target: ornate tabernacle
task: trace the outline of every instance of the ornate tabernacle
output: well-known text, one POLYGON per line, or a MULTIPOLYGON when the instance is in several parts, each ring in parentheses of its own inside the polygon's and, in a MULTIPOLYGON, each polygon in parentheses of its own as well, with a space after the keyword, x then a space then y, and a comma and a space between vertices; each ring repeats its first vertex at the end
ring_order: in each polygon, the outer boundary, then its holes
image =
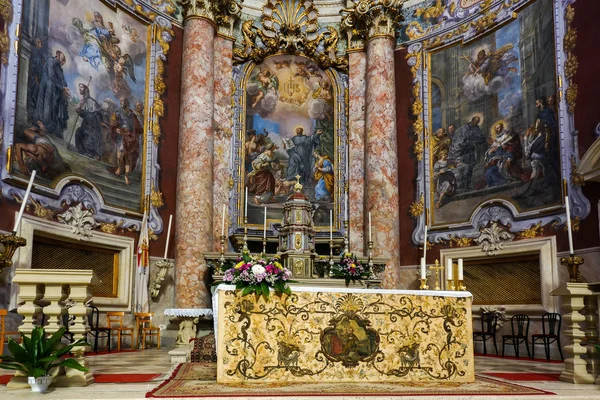
POLYGON ((471 308, 472 296, 469 292, 413 291, 295 287, 291 295, 271 296, 268 301, 252 296, 243 297, 231 285, 219 285, 213 298, 213 304, 217 314, 217 379, 218 383, 273 382, 469 382, 474 382, 474 361, 472 335, 471 308))
POLYGON ((299 175, 296 176, 297 181, 294 187, 294 191, 288 198, 284 205, 283 218, 283 222, 279 237, 279 245, 281 258, 285 267, 291 270, 294 278, 312 278, 314 262, 316 255, 314 241, 315 232, 312 215, 312 206, 307 196, 303 193, 299 175))

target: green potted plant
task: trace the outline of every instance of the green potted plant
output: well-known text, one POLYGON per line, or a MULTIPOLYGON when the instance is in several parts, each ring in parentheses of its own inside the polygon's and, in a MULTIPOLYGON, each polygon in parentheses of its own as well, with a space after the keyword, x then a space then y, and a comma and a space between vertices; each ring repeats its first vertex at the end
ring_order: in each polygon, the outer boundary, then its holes
POLYGON ((31 387, 33 392, 45 392, 52 381, 52 377, 49 373, 53 367, 63 366, 86 372, 89 370, 83 366, 76 360, 72 358, 61 358, 65 355, 72 351, 73 348, 79 346, 90 346, 83 338, 71 344, 65 346, 60 340, 66 328, 62 327, 49 338, 47 338, 43 327, 36 326, 29 337, 22 333, 22 344, 18 343, 9 337, 8 348, 11 354, 10 356, 0 356, 0 368, 4 369, 21 371, 28 376, 28 382, 31 387))

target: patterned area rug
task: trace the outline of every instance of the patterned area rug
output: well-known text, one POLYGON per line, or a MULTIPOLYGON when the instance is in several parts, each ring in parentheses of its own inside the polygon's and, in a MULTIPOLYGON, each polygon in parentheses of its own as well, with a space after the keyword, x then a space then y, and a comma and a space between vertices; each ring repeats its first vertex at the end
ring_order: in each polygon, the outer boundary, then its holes
POLYGON ((184 363, 177 368, 169 379, 156 388, 146 394, 146 398, 197 397, 224 397, 270 396, 274 394, 273 389, 276 388, 278 396, 345 396, 360 395, 373 396, 456 395, 480 395, 484 396, 503 395, 509 396, 530 395, 554 395, 555 393, 545 391, 525 386, 513 384, 477 375, 475 383, 445 383, 412 385, 408 384, 369 383, 369 386, 363 383, 349 384, 316 383, 296 384, 272 384, 222 385, 216 383, 216 363, 184 363))

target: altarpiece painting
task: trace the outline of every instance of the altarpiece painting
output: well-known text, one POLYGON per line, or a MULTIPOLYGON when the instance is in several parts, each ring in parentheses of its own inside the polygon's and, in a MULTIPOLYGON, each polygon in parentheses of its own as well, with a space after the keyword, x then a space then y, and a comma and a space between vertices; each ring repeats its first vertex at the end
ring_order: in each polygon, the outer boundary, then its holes
POLYGON ((511 204, 520 212, 544 209, 561 204, 561 168, 558 120, 553 7, 552 0, 541 0, 522 10, 514 20, 487 35, 467 43, 453 45, 431 52, 429 56, 429 163, 430 185, 429 205, 433 226, 446 225, 469 221, 473 211, 490 199, 498 199, 511 204))

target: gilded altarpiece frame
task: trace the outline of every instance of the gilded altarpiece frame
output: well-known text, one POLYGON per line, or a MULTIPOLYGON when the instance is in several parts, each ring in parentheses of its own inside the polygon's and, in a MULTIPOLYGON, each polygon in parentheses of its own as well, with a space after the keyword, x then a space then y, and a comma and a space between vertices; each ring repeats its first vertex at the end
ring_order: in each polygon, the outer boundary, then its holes
MULTIPOLYGON (((139 0, 99 0, 67 8, 69 13, 80 13, 65 23, 66 30, 61 31, 58 25, 45 25, 43 16, 59 12, 58 8, 67 6, 68 2, 51 3, 47 1, 22 0, 14 3, 14 17, 9 29, 11 47, 6 68, 0 78, 5 89, 2 94, 3 154, 7 155, 2 164, 0 188, 4 197, 21 201, 30 174, 28 160, 20 164, 15 156, 17 149, 24 155, 23 145, 53 149, 53 164, 43 168, 30 160, 30 165, 39 168, 30 200, 35 208, 35 215, 51 218, 67 206, 80 203, 86 210, 92 210, 96 224, 113 233, 118 228, 139 230, 143 209, 148 208, 150 229, 157 234, 164 229, 157 209, 162 205, 159 177, 158 149, 161 133, 159 122, 165 108, 162 97, 166 90, 163 78, 165 61, 173 35, 173 25, 179 23, 180 9, 169 0, 153 1, 151 5, 139 0), (55 63, 54 70, 61 75, 65 66, 64 77, 69 91, 64 109, 68 115, 67 126, 50 133, 55 124, 41 128, 36 119, 42 112, 30 113, 31 105, 38 97, 33 89, 35 73, 32 65, 20 68, 24 50, 29 61, 34 52, 39 53, 40 77, 44 76, 43 67, 55 63), (118 118, 121 98, 128 98, 131 114, 135 114, 139 125, 139 132, 129 135, 125 148, 135 147, 136 159, 119 161, 118 146, 126 141, 125 123, 118 118), (103 144, 84 143, 92 118, 99 124, 100 117, 88 117, 78 110, 107 115, 102 125, 105 132, 98 133, 101 141, 113 139, 116 150, 104 149, 104 154, 115 153, 112 160, 102 160, 102 153, 95 153, 103 144), (134 191, 134 196, 127 202, 121 201, 118 194, 112 193, 111 185, 118 185, 122 193, 134 191), (66 155, 76 160, 79 169, 64 168, 66 155), (67 45, 76 39, 82 43, 80 48, 72 49, 67 45), (114 104, 113 119, 106 110, 105 104, 114 104), (49 138, 36 143, 35 135, 27 135, 25 131, 49 138), (95 173, 88 171, 88 165, 94 165, 95 173), (127 168, 131 174, 125 178, 127 168), (136 111, 136 101, 141 104, 136 111), (49 28, 39 29, 40 24, 49 28)), ((47 103, 56 103, 47 97, 47 103)))
MULTIPOLYGON (((568 27, 571 2, 555 0, 514 0, 510 1, 486 1, 478 3, 476 12, 469 10, 469 16, 456 23, 439 23, 416 35, 414 22, 406 32, 415 39, 404 43, 408 50, 407 60, 413 75, 413 103, 411 109, 414 117, 413 128, 416 139, 414 152, 418 162, 416 197, 410 212, 418 221, 412 237, 414 243, 423 243, 425 222, 424 209, 428 209, 430 229, 427 240, 433 243, 456 243, 460 246, 480 237, 482 229, 495 222, 514 232, 523 232, 535 225, 565 224, 563 178, 567 183, 572 218, 584 219, 590 212, 590 203, 583 195, 577 181, 572 174, 572 167, 578 161, 577 134, 574 125, 571 102, 569 98, 570 84, 569 62, 565 37, 568 27), (486 152, 481 151, 481 172, 473 192, 477 196, 477 190, 499 185, 500 190, 487 196, 480 196, 481 200, 468 209, 467 215, 457 219, 438 217, 436 208, 447 206, 450 195, 440 201, 440 177, 453 167, 440 165, 440 153, 450 154, 453 149, 444 149, 440 139, 447 140, 448 147, 452 146, 451 135, 438 129, 450 130, 449 125, 459 130, 475 117, 481 122, 483 114, 470 111, 455 122, 446 119, 438 98, 457 94, 456 88, 447 88, 433 73, 432 63, 450 49, 469 53, 463 58, 466 64, 463 79, 471 76, 483 81, 484 90, 498 77, 509 79, 519 62, 513 48, 522 43, 494 45, 489 43, 519 21, 519 13, 534 7, 545 7, 547 15, 553 20, 552 30, 555 76, 543 90, 537 90, 527 107, 532 108, 536 98, 542 96, 555 101, 556 175, 551 188, 556 192, 554 198, 544 204, 526 207, 502 190, 506 178, 518 189, 517 171, 509 172, 491 168, 493 161, 507 162, 500 157, 495 158, 489 153, 494 144, 505 150, 511 135, 506 135, 507 141, 497 140, 492 131, 502 124, 506 127, 511 125, 500 114, 489 119, 484 130, 486 152)), ((522 122, 535 133, 535 121, 540 115, 537 106, 531 113, 534 117, 522 122)), ((544 38, 539 35, 528 39, 538 43, 544 38)), ((522 156, 525 161, 527 151, 525 142, 522 156)), ((462 87, 458 96, 466 96, 462 87)), ((518 112, 525 112, 526 108, 521 105, 518 112)), ((526 128, 520 136, 526 137, 526 128)), ((528 169, 526 180, 532 174, 528 169)))

